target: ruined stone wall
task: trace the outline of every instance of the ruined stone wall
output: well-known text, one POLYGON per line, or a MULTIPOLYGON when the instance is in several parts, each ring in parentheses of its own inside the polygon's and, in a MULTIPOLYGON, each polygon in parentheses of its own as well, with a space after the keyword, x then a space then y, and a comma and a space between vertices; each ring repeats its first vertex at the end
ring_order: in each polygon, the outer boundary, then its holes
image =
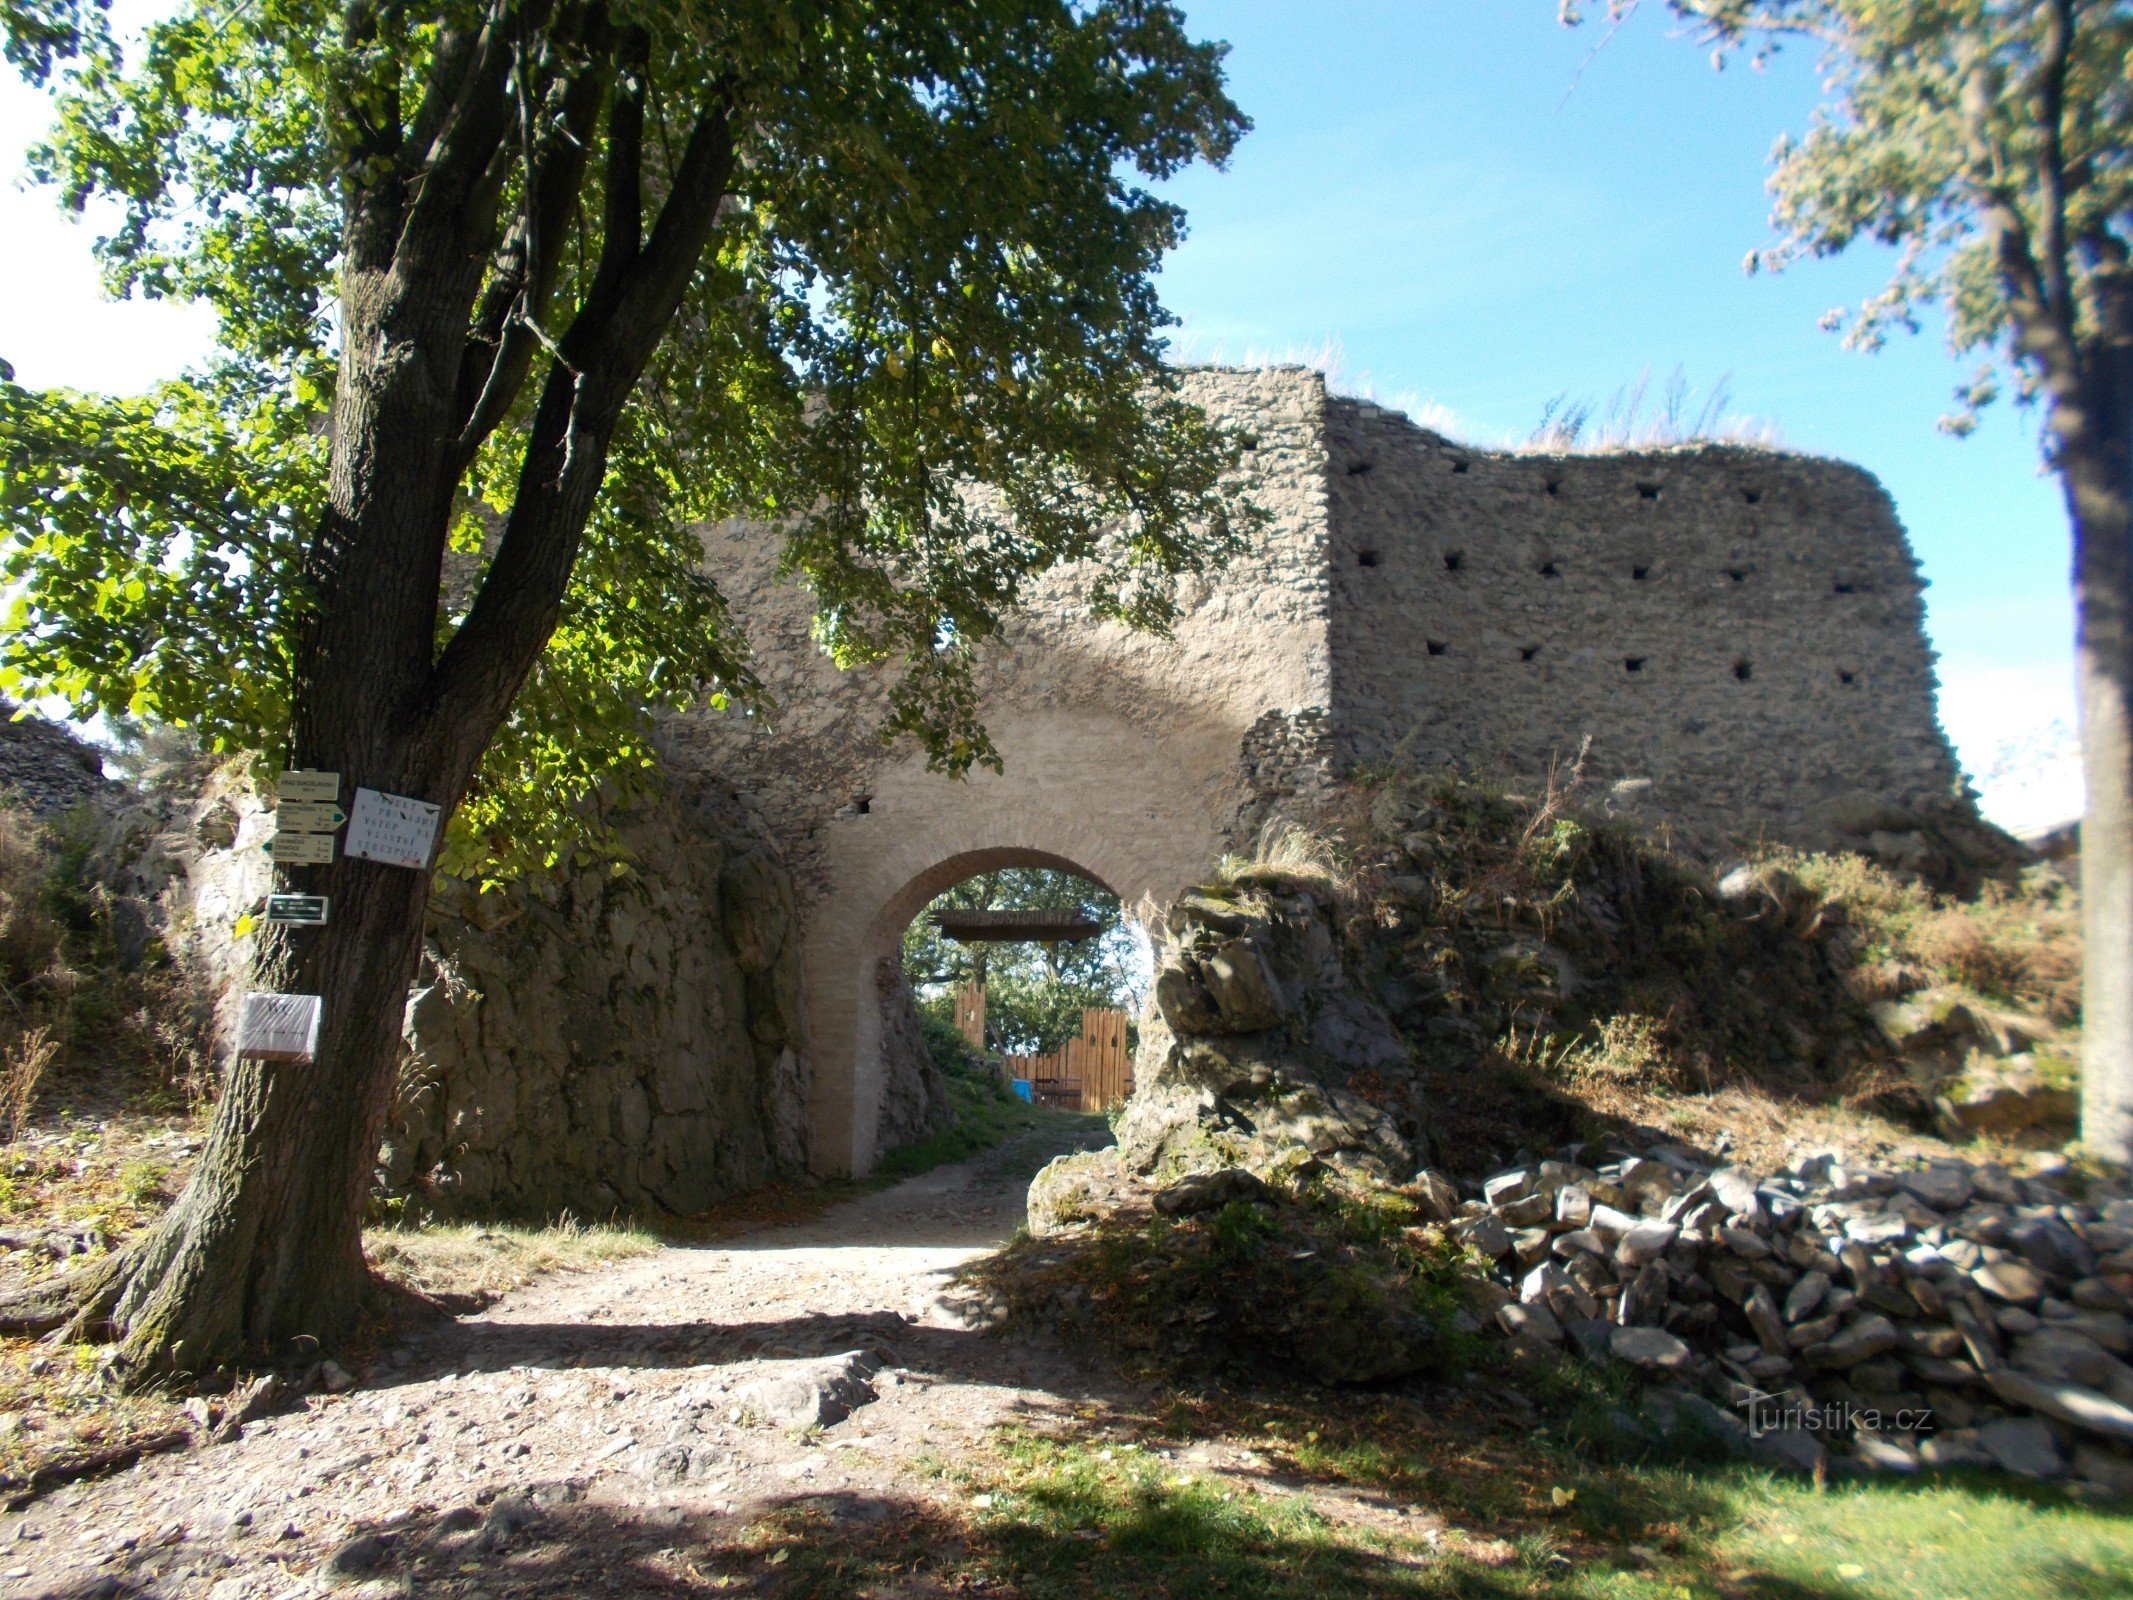
MULTIPOLYGON (((381 1192, 447 1214, 542 1216, 699 1211, 735 1192, 808 1172, 808 1065, 801 1034, 799 958, 791 881, 766 830, 729 794, 676 781, 664 797, 614 819, 630 868, 565 868, 486 893, 442 875, 433 883, 422 966, 406 1010, 401 1074, 378 1165, 381 1192)), ((214 1013, 215 1061, 228 1061, 237 1002, 248 982, 249 947, 232 936, 240 916, 260 914, 272 877, 263 847, 272 819, 241 765, 223 764, 157 802, 141 797, 118 819, 134 839, 124 882, 142 881, 155 928, 214 1013)))
POLYGON ((1888 496, 1862 469, 1832 461, 1727 445, 1577 456, 1488 453, 1458 445, 1371 404, 1335 398, 1327 406, 1332 575, 1328 631, 1338 751, 1347 762, 1411 761, 1531 779, 1572 761, 1589 737, 1589 780, 1650 780, 1640 799, 1649 815, 1706 842, 1757 834, 1820 845, 1861 808, 1914 807, 1948 797, 1957 769, 1934 717, 1932 655, 1922 634, 1921 580, 1888 496))
POLYGON ((884 746, 877 735, 888 679, 879 671, 838 672, 812 642, 810 596, 776 577, 776 530, 734 524, 705 531, 707 566, 749 637, 756 667, 778 706, 768 719, 734 713, 678 718, 666 731, 672 761, 735 785, 773 829, 797 877, 819 1167, 864 1171, 905 1123, 896 1106, 908 1001, 878 976, 910 918, 935 894, 974 872, 1012 865, 1059 866, 1091 875, 1127 903, 1166 902, 1268 807, 1268 787, 1306 788, 1323 780, 1326 758, 1324 391, 1317 374, 1291 370, 1191 375, 1191 394, 1256 436, 1246 476, 1270 520, 1254 548, 1218 573, 1186 582, 1175 636, 1158 638, 1090 617, 1086 573, 1062 570, 1040 586, 983 667, 981 712, 1006 768, 957 781, 930 772, 912 745, 884 746))
POLYGON ((408 1005, 405 1061, 381 1163, 384 1189, 445 1213, 698 1212, 730 1194, 807 1171, 807 1087, 790 882, 768 841, 750 835, 744 816, 714 796, 670 795, 620 823, 633 868, 621 874, 602 864, 478 894, 469 885, 440 876, 431 902, 422 975, 408 1005))
POLYGON ((1531 780, 1590 746, 1586 775, 1636 815, 1710 847, 1757 835, 1825 845, 1951 795, 1957 771, 1935 721, 1916 570, 1887 497, 1867 474, 1837 463, 1729 446, 1571 457, 1491 453, 1458 446, 1374 405, 1327 396, 1321 374, 1297 368, 1188 373, 1187 395, 1253 439, 1239 487, 1270 514, 1251 552, 1184 586, 1176 636, 1157 639, 1089 618, 1084 574, 1066 569, 1043 584, 982 668, 982 715, 1007 768, 957 783, 926 771, 919 752, 878 741, 887 675, 837 672, 811 641, 809 596, 776 578, 776 532, 739 524, 706 531, 707 565, 748 635, 776 712, 679 718, 667 732, 676 763, 734 784, 763 815, 796 873, 818 1165, 864 1170, 881 1146, 908 1004, 877 968, 925 900, 973 872, 1011 864, 1068 867, 1158 906, 1281 811, 1304 811, 1339 768, 1401 761, 1531 780))
MULTIPOLYGON (((1179 589, 1182 616, 1173 638, 1152 636, 1089 615, 1089 574, 1065 568, 1042 580, 980 667, 986 725, 1003 752, 1023 739, 1029 718, 1075 720, 1089 711, 1130 733, 1183 742, 1203 807, 1228 825, 1250 800, 1247 778, 1264 766, 1264 784, 1290 788, 1313 781, 1330 753, 1324 723, 1327 695, 1324 381, 1306 368, 1188 373, 1186 396, 1253 438, 1239 486, 1270 514, 1253 548, 1214 574, 1187 578, 1179 589), (1204 733, 1222 746, 1210 762, 1191 747, 1204 733), (1239 760, 1246 735, 1264 761, 1239 760)), ((892 677, 884 670, 839 671, 813 642, 811 595, 776 574, 782 535, 757 523, 730 523, 704 529, 706 567, 742 626, 774 708, 767 720, 738 712, 685 716, 666 730, 671 760, 729 783, 768 821, 794 867, 804 904, 833 888, 835 844, 859 818, 876 818, 893 773, 923 762, 909 746, 885 747, 877 734, 892 677)), ((983 778, 955 788, 926 789, 930 799, 985 788, 983 778)), ((1090 794, 1102 794, 1102 774, 1091 774, 1090 794)))

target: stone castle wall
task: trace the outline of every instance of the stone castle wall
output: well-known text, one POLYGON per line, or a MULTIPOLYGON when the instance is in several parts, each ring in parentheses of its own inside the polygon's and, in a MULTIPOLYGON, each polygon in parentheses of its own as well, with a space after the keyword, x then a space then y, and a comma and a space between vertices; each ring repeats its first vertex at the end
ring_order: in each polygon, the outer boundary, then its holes
POLYGON ((1067 867, 1158 907, 1283 809, 1302 811, 1339 769, 1403 760, 1531 781, 1573 761, 1589 738, 1588 775, 1645 816, 1712 846, 1752 835, 1828 844, 1861 819, 1948 799, 1957 771, 1935 721, 1916 570, 1886 495, 1857 468, 1771 452, 1715 447, 1572 458, 1468 450, 1366 403, 1331 397, 1314 370, 1190 372, 1186 394, 1251 438, 1238 483, 1269 515, 1251 551, 1183 587, 1175 636, 1159 639, 1089 618, 1081 574, 1057 572, 1033 594, 981 671, 982 713, 1007 769, 955 781, 927 771, 921 753, 877 739, 886 675, 835 670, 812 642, 809 596, 776 576, 776 531, 736 524, 705 531, 706 564, 748 636, 776 712, 686 716, 667 730, 675 764, 732 785, 762 815, 795 873, 815 1161, 823 1168, 865 1170, 903 1119, 890 1103, 905 1080, 908 996, 880 974, 908 920, 935 894, 975 872, 1008 865, 1067 867))
POLYGON ((1956 765, 1934 718, 1932 656, 1922 633, 1921 580, 1888 496, 1868 473, 1842 463, 1729 445, 1577 456, 1490 453, 1461 446, 1371 404, 1335 398, 1327 407, 1331 589, 1328 628, 1337 752, 1347 762, 1461 766, 1530 780, 1573 761, 1588 738, 1587 781, 1649 780, 1642 800, 1651 813, 1709 844, 1753 834, 1819 845, 1859 809, 1944 802, 1956 783, 1956 765))
POLYGON ((1263 809, 1268 787, 1309 787, 1323 767, 1327 683, 1323 387, 1289 372, 1194 374, 1191 393, 1257 436, 1244 479, 1270 517, 1256 546, 1219 572, 1185 582, 1175 634, 1161 639, 1089 617, 1086 575, 1063 570, 1043 582, 980 670, 981 712, 1006 768, 957 780, 928 771, 921 751, 877 737, 888 681, 881 671, 838 672, 812 642, 810 596, 776 576, 777 530, 739 523, 705 530, 706 565, 750 640, 757 670, 777 705, 769 718, 730 713, 679 718, 666 731, 670 761, 734 786, 768 822, 797 880, 818 1165, 865 1171, 901 1124, 890 1102, 905 1079, 908 993, 879 976, 909 920, 937 893, 975 872, 1013 865, 1068 867, 1107 885, 1130 906, 1174 897, 1263 809))

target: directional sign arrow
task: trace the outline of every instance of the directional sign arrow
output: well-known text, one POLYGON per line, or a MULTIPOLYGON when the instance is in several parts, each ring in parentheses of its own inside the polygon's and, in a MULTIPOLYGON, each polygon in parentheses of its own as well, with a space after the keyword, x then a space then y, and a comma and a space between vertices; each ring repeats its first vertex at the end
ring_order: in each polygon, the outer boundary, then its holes
POLYGON ((335 859, 335 840, 332 834, 285 833, 276 835, 267 841, 268 852, 277 865, 329 864, 335 859))
POLYGON ((332 833, 347 820, 347 814, 335 804, 323 802, 295 801, 283 799, 274 813, 278 830, 283 833, 332 833))

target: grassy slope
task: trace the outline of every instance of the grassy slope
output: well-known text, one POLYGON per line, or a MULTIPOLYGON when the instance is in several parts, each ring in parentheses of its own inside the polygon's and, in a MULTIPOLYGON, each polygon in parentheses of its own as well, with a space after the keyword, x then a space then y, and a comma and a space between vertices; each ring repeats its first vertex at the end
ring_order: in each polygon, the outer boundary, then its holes
POLYGON ((893 1577, 914 1592, 1002 1591, 1039 1600, 1080 1596, 1227 1596, 1309 1600, 1406 1595, 1631 1600, 1956 1600, 2071 1600, 2133 1593, 2133 1538, 2122 1515, 2036 1491, 1953 1483, 1816 1485, 1739 1467, 1655 1462, 1606 1464, 1581 1454, 1527 1411, 1453 1390, 1424 1402, 1383 1397, 1201 1398, 1124 1414, 1090 1406, 1050 1427, 1005 1429, 969 1458, 933 1463, 946 1503, 919 1507, 875 1530, 835 1524, 796 1507, 755 1523, 732 1552, 741 1566, 777 1562, 781 1595, 844 1596, 893 1577))

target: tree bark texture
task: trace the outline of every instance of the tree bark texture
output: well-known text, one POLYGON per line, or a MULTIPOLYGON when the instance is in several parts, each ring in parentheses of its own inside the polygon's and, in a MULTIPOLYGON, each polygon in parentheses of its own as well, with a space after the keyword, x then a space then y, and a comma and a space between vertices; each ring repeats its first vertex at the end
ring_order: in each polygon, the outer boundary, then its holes
POLYGON ((2133 414, 2133 407, 2106 405, 2093 428, 2063 439, 2060 463, 2073 530, 2077 677, 2085 783, 2080 862, 2084 944, 2082 1137, 2092 1152, 2118 1163, 2133 1163, 2133 414))
MULTIPOLYGON (((715 86, 690 86, 706 100, 648 233, 642 228, 642 38, 609 29, 601 9, 563 5, 553 17, 579 44, 554 95, 556 122, 534 131, 515 126, 506 17, 440 48, 440 80, 403 142, 355 152, 387 177, 345 187, 342 363, 335 401, 327 508, 310 553, 308 618, 298 648, 290 765, 339 772, 344 809, 358 786, 437 803, 448 820, 554 627, 624 405, 679 307, 711 235, 732 162, 727 110, 715 86), (525 437, 517 492, 490 568, 466 619, 439 652, 440 580, 450 516, 473 453, 506 414, 545 350, 548 358, 525 437), (604 228, 597 267, 559 339, 540 330, 555 267, 592 149, 606 149, 604 228), (524 151, 522 214, 500 219, 500 174, 514 151, 524 151)), ((359 1224, 398 1071, 405 1000, 418 968, 430 873, 344 857, 327 866, 285 869, 290 887, 331 897, 330 923, 262 940, 254 987, 323 997, 320 1045, 310 1064, 240 1061, 231 1067, 204 1152, 179 1203, 92 1286, 76 1331, 116 1331, 132 1372, 150 1378, 274 1354, 300 1334, 329 1341, 347 1330, 368 1287, 359 1224)))

